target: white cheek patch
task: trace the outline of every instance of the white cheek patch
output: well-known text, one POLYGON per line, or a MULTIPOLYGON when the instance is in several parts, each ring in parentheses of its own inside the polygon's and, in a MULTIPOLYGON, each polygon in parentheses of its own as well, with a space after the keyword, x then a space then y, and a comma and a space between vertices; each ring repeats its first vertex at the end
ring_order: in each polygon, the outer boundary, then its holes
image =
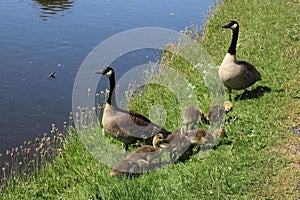
POLYGON ((109 76, 109 78, 112 74, 113 73, 111 69, 110 72, 109 70, 106 74, 106 76, 109 76))
POLYGON ((235 24, 233 24, 230 28, 234 30, 237 26, 236 22, 235 24))

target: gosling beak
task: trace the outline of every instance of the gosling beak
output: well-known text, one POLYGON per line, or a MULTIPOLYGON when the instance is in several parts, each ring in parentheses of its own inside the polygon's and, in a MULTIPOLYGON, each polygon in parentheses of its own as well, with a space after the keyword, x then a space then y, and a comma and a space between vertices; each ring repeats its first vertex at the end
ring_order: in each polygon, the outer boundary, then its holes
POLYGON ((164 143, 168 143, 170 142, 166 139, 168 138, 164 138, 162 142, 164 143))
POLYGON ((165 138, 163 139, 162 139, 160 143, 159 142, 159 146, 162 148, 164 148, 168 147, 169 143, 169 141, 165 138))
POLYGON ((168 147, 169 146, 169 142, 164 142, 159 144, 160 148, 164 148, 163 149, 168 147))

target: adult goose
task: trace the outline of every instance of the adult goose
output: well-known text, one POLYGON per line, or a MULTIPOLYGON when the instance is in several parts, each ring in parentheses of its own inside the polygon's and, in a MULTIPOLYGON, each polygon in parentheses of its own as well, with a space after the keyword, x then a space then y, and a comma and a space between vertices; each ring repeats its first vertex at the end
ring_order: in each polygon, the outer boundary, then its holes
POLYGON ((114 93, 115 83, 115 74, 113 68, 108 67, 94 73, 103 75, 109 78, 110 87, 110 91, 103 113, 102 124, 105 130, 114 138, 120 141, 125 144, 125 150, 128 150, 128 147, 130 144, 134 144, 139 141, 144 141, 148 144, 152 144, 152 140, 154 135, 161 133, 165 137, 172 133, 167 131, 163 128, 153 123, 146 117, 142 115, 131 110, 123 110, 117 107, 114 93))
POLYGON ((127 156, 125 159, 120 162, 111 170, 110 175, 113 176, 123 173, 139 173, 144 171, 148 168, 149 168, 152 161, 154 159, 158 157, 162 154, 163 150, 161 146, 159 146, 163 143, 167 142, 162 134, 158 134, 153 137, 153 146, 147 145, 138 148, 127 156))
POLYGON ((260 74, 253 65, 245 61, 240 61, 236 60, 236 47, 238 38, 239 30, 239 25, 236 21, 230 20, 230 22, 222 26, 222 28, 227 28, 232 29, 233 32, 231 44, 226 55, 225 56, 219 68, 219 75, 224 84, 229 90, 229 98, 231 101, 231 93, 232 89, 237 90, 245 89, 252 85, 257 81, 261 80, 260 74))

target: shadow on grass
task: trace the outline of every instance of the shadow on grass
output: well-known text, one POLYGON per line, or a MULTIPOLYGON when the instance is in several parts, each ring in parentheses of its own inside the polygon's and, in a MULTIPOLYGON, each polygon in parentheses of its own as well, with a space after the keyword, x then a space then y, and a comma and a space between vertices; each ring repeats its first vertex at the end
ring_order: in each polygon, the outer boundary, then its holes
POLYGON ((299 136, 300 136, 300 122, 299 124, 291 128, 291 131, 299 136))
POLYGON ((270 93, 271 92, 271 88, 270 88, 266 86, 257 86, 256 88, 250 91, 246 90, 240 95, 236 96, 234 99, 235 101, 244 100, 253 99, 257 99, 263 96, 267 93, 270 93))

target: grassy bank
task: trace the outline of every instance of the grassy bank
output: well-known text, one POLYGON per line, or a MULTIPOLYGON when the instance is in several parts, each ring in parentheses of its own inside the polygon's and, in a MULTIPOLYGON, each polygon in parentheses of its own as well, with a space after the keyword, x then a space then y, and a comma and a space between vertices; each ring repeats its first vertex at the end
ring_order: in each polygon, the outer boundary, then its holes
MULTIPOLYGON (((293 127, 299 124, 300 97, 299 84, 300 80, 299 71, 300 44, 299 23, 300 4, 296 1, 289 1, 277 0, 270 3, 256 0, 252 1, 225 1, 215 11, 206 25, 204 38, 200 41, 202 45, 213 58, 216 63, 220 63, 228 48, 231 38, 231 32, 219 27, 233 18, 241 24, 237 52, 237 57, 251 62, 261 73, 263 80, 249 89, 261 92, 262 97, 233 101, 234 109, 229 115, 237 119, 228 126, 228 140, 201 158, 196 154, 188 162, 169 165, 163 168, 150 173, 146 173, 137 178, 126 178, 120 179, 109 176, 110 168, 102 164, 88 152, 77 134, 67 137, 63 149, 52 162, 46 165, 28 180, 18 180, 18 176, 2 190, 2 199, 91 199, 295 199, 300 196, 298 192, 300 176, 299 136, 291 131, 293 127)), ((167 128, 172 129, 178 125, 180 120, 176 114, 169 117, 167 128)), ((133 109, 143 111, 143 107, 137 103, 132 105, 133 109)), ((194 85, 199 84, 197 79, 192 78, 188 80, 194 85)), ((233 96, 238 96, 242 91, 234 91, 233 96)))

